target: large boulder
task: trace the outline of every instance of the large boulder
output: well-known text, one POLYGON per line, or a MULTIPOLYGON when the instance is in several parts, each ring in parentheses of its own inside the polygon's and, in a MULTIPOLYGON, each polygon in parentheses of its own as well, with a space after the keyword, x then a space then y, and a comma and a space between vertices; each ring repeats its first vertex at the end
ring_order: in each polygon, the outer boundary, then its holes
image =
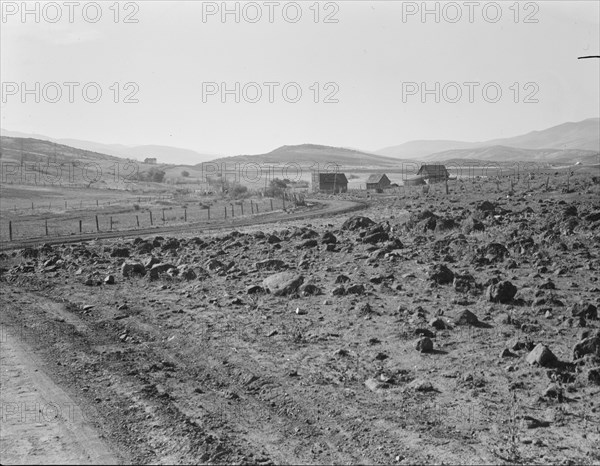
POLYGON ((281 272, 276 274, 275 274, 268 277, 263 280, 263 287, 276 296, 286 296, 295 293, 304 281, 304 276, 296 274, 292 272, 281 272))

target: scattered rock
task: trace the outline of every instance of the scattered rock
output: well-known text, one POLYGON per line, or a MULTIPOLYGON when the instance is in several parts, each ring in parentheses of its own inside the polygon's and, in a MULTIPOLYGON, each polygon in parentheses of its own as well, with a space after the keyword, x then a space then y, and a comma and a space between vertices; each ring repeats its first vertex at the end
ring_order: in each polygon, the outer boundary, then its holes
POLYGON ((284 261, 276 259, 267 259, 262 261, 254 263, 254 267, 258 270, 277 270, 287 267, 284 261))
POLYGON ((596 306, 588 302, 580 302, 570 307, 571 315, 574 317, 582 317, 586 319, 594 320, 598 320, 598 314, 596 306))
POLYGON ((527 355, 526 360, 531 366, 536 364, 543 367, 548 367, 552 365, 557 361, 557 357, 553 354, 547 346, 541 343, 540 343, 527 355))
POLYGON ((428 353, 432 351, 434 346, 432 340, 428 337, 423 337, 416 341, 416 350, 422 353, 428 353))
POLYGON ((334 234, 330 232, 326 232, 322 237, 321 242, 324 244, 335 244, 337 243, 337 239, 335 235, 334 234))
POLYGON ((263 287, 271 292, 274 296, 286 296, 295 293, 304 281, 304 277, 302 275, 298 275, 292 272, 280 272, 264 279, 263 283, 263 287))
POLYGON ((443 330, 448 328, 448 326, 446 322, 442 319, 438 317, 433 319, 428 324, 438 330, 443 330))
POLYGON ((499 358, 505 358, 516 357, 517 355, 511 352, 509 349, 506 348, 502 350, 499 356, 501 357, 499 358))
POLYGON ((415 391, 422 392, 428 392, 435 391, 435 389, 431 383, 427 381, 420 379, 415 379, 407 385, 407 388, 415 391))
POLYGON ((347 293, 350 294, 362 295, 365 293, 365 289, 364 285, 360 284, 356 284, 349 286, 346 290, 347 293))
POLYGON ((363 216, 356 216, 349 219, 343 223, 341 228, 344 230, 351 230, 366 229, 376 224, 369 218, 363 216))
POLYGON ((586 375, 585 377, 588 382, 594 385, 600 385, 600 367, 595 367, 587 370, 586 375))
POLYGON ((454 323, 457 325, 467 325, 476 326, 480 324, 479 320, 476 315, 467 309, 463 309, 456 314, 454 318, 454 323))
POLYGON ((261 286, 255 285, 251 285, 246 288, 246 293, 249 294, 255 294, 262 293, 265 291, 261 286))
POLYGON ((130 256, 130 252, 129 248, 114 248, 111 253, 110 255, 111 257, 122 258, 126 258, 130 256))
POLYGON ((573 353, 573 359, 576 360, 581 358, 588 354, 592 354, 600 357, 600 331, 594 335, 584 339, 579 342, 574 346, 573 353))
POLYGON ((513 299, 517 292, 517 288, 509 281, 502 281, 502 282, 495 284, 490 285, 487 289, 486 294, 487 299, 492 302, 497 303, 502 303, 506 304, 511 303, 513 299))
POLYGON ((435 264, 430 268, 429 273, 429 279, 434 282, 440 285, 452 283, 454 278, 454 274, 446 265, 442 264, 435 264))
POLYGON ((124 277, 128 277, 136 275, 142 276, 146 274, 146 270, 143 264, 136 262, 125 262, 121 268, 121 272, 124 277))

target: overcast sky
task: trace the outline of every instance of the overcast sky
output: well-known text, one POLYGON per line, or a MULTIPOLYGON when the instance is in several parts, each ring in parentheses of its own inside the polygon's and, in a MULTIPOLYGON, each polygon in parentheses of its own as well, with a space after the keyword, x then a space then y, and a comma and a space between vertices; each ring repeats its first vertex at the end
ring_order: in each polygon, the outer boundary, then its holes
POLYGON ((449 139, 475 141, 504 137, 599 115, 600 59, 576 60, 581 55, 600 55, 600 1, 426 3, 432 12, 422 17, 422 2, 363 1, 315 2, 227 2, 228 9, 239 9, 239 23, 234 13, 221 17, 222 2, 162 1, 121 2, 118 9, 110 2, 79 2, 71 12, 65 3, 29 2, 30 10, 40 12, 22 16, 21 2, 2 2, 1 35, 2 129, 127 145, 158 144, 189 148, 205 153, 229 155, 263 153, 285 144, 311 143, 374 150, 416 139, 449 139), (233 92, 222 96, 222 82, 233 92), (103 92, 96 103, 87 102, 95 99, 97 88, 103 92), (423 83, 433 92, 422 95, 423 83), (23 83, 32 93, 23 95, 23 83))

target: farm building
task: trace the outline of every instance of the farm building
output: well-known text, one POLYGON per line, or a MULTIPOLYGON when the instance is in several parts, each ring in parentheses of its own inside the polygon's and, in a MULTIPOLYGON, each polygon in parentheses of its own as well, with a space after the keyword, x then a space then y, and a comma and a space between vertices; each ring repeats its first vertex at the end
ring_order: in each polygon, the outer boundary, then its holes
POLYGON ((312 172, 312 191, 317 192, 342 193, 347 192, 348 181, 344 173, 320 173, 312 172))
POLYGON ((445 181, 449 179, 449 173, 444 165, 422 165, 416 176, 422 177, 427 183, 432 183, 441 182, 445 181))
POLYGON ((146 158, 144 161, 145 164, 155 164, 157 163, 157 159, 155 158, 146 158))
POLYGON ((374 174, 370 175, 366 182, 366 186, 367 190, 375 190, 380 191, 391 185, 391 182, 388 177, 384 174, 374 174))

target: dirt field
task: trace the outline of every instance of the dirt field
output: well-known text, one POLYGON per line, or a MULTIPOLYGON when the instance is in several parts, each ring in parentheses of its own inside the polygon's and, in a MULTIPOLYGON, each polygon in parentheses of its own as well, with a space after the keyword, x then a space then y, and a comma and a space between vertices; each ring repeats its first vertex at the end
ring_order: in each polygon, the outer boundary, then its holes
MULTIPOLYGON (((600 327, 596 311, 600 303, 600 186, 584 174, 571 180, 569 192, 561 186, 546 188, 542 181, 499 192, 493 182, 482 182, 479 192, 444 194, 443 189, 390 196, 372 196, 363 212, 231 229, 208 235, 182 232, 131 239, 110 239, 6 251, 1 254, 1 323, 3 331, 32 349, 41 370, 74 401, 117 462, 130 463, 383 464, 442 463, 473 464, 600 464, 600 327)), ((1 454, 18 461, 19 450, 7 443, 1 454)))

